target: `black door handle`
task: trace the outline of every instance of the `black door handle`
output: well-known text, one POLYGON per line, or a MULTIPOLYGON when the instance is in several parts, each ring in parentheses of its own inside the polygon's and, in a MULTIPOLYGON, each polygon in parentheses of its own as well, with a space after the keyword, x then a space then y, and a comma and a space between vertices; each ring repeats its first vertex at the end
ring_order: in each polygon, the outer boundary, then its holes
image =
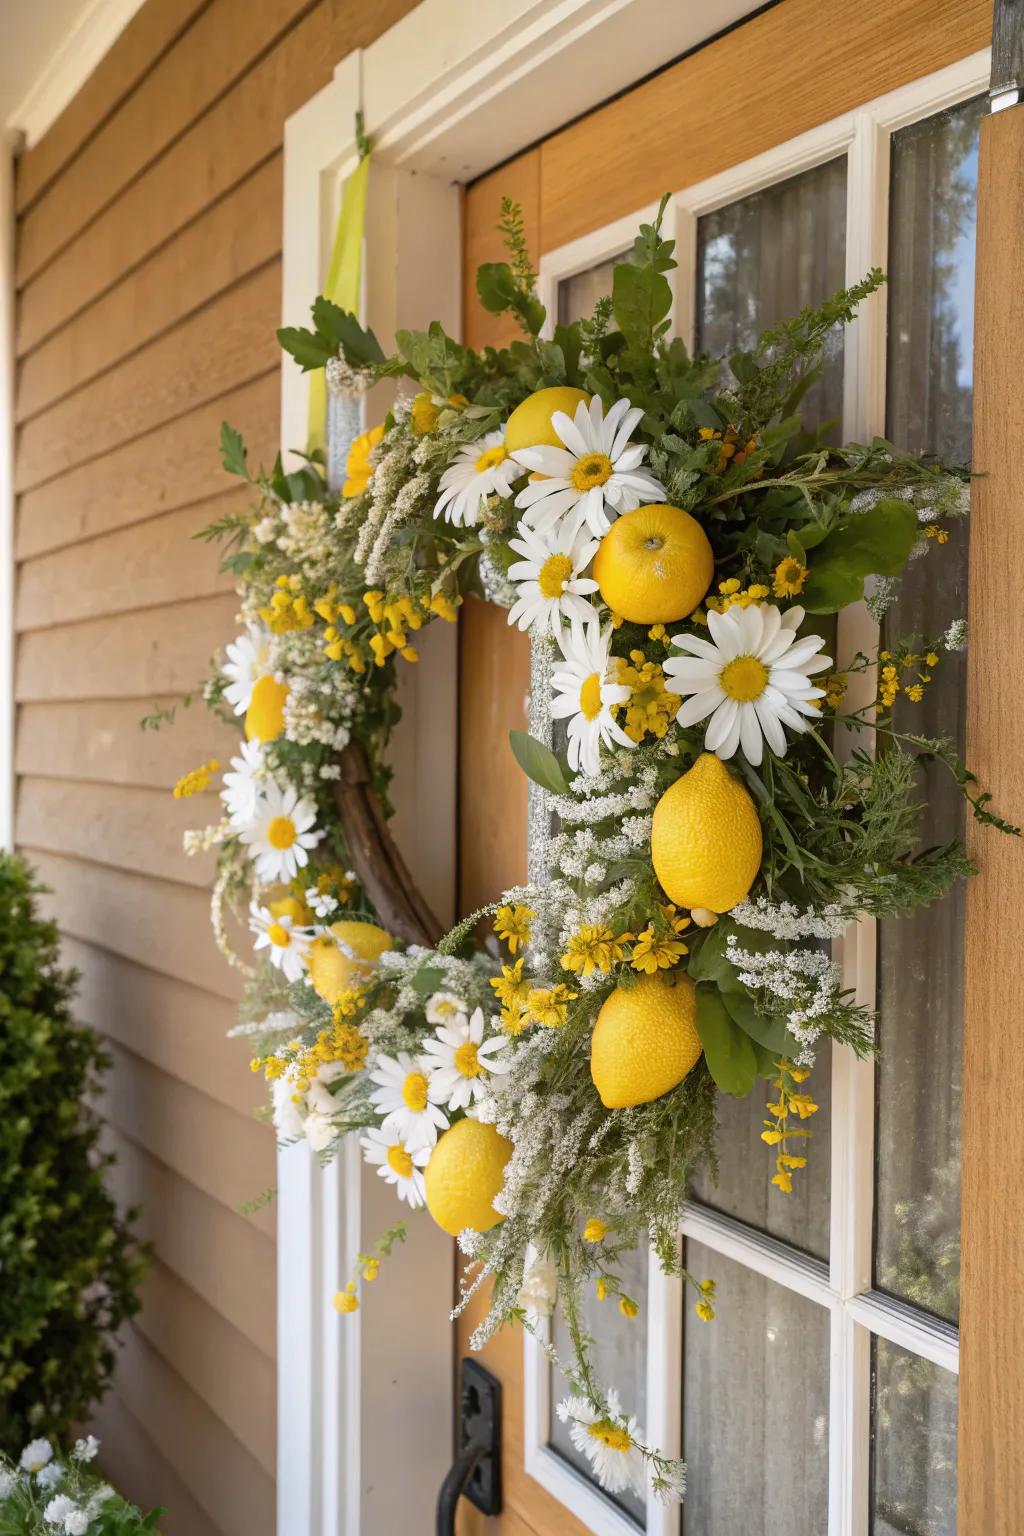
POLYGON ((460 1363, 460 1411, 456 1457, 439 1490, 436 1511, 436 1536, 454 1536, 456 1511, 460 1497, 464 1496, 485 1514, 493 1515, 501 1513, 501 1470, 500 1465, 501 1433, 501 1384, 491 1373, 471 1359, 465 1358, 460 1363))

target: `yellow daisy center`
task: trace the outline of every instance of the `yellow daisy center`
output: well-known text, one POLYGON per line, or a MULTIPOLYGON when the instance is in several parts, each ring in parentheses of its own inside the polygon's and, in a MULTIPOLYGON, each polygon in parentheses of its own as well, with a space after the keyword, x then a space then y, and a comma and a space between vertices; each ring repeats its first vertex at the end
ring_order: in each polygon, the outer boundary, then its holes
POLYGON ((402 1087, 402 1097, 407 1108, 414 1112, 422 1112, 426 1107, 428 1099, 428 1086, 426 1077, 421 1073, 414 1072, 407 1075, 404 1080, 402 1087))
POLYGON ((454 1059, 456 1070, 462 1075, 469 1078, 481 1075, 482 1069, 478 1057, 478 1046, 472 1042, 465 1042, 456 1049, 454 1059))
POLYGON ((293 821, 288 816, 277 816, 272 819, 267 828, 267 840, 272 847, 279 850, 286 850, 296 842, 297 832, 293 821))
POLYGON ((549 600, 561 596, 565 584, 572 576, 572 560, 568 555, 562 553, 549 556, 542 565, 538 574, 538 584, 542 595, 549 600))
POLYGON ((758 658, 749 655, 735 658, 726 665, 720 674, 719 681, 721 687, 728 697, 738 702, 750 702, 758 698, 764 691, 768 681, 768 670, 758 658))
POLYGON ((631 1449, 632 1441, 628 1432, 621 1427, 614 1424, 608 1420, 602 1419, 587 1427, 591 1436, 613 1450, 625 1453, 631 1449))
POLYGON ((613 465, 608 456, 602 453, 590 453, 578 460, 571 474, 571 482, 576 489, 583 492, 606 483, 613 473, 613 465))
POLYGON ((413 1170, 413 1160, 408 1151, 400 1143, 388 1146, 387 1155, 388 1166, 400 1177, 409 1178, 413 1170))
POLYGON ((268 925, 267 932, 272 944, 279 947, 285 947, 289 945, 291 941, 289 930, 277 921, 268 925))
POLYGON ((600 674, 594 672, 584 682, 580 690, 579 701, 580 711, 588 721, 594 720, 600 714, 602 706, 601 695, 602 684, 600 674))
POLYGON ((501 443, 481 453, 475 463, 475 468, 478 473, 484 473, 500 465, 508 456, 506 449, 501 443))

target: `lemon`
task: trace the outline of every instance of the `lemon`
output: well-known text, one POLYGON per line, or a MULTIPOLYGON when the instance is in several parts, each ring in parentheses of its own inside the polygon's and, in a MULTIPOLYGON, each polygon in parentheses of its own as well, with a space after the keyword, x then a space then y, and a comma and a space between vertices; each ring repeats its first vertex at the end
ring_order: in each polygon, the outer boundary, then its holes
POLYGON ((693 982, 684 973, 677 973, 672 983, 656 976, 646 976, 628 988, 616 987, 602 1006, 593 1032, 591 1052, 591 1075, 605 1108, 630 1107, 658 1099, 679 1084, 700 1058, 702 1046, 695 1027, 696 994, 693 982))
POLYGON ((641 506, 617 519, 602 539, 593 565, 602 598, 613 611, 630 621, 643 624, 670 623, 689 615, 697 606, 711 583, 714 566, 712 548, 700 524, 684 510, 663 503, 641 506))
POLYGON ((589 405, 591 397, 585 392, 574 387, 556 386, 537 391, 522 402, 511 414, 505 428, 504 444, 507 452, 512 453, 521 449, 537 446, 564 447, 552 425, 552 415, 560 410, 573 418, 579 402, 589 405))
POLYGON ((264 743, 276 740, 284 730, 284 706, 289 693, 288 685, 278 681, 270 674, 258 678, 254 685, 245 720, 245 733, 248 740, 257 740, 264 743))
POLYGON ((745 898, 760 868, 762 856, 762 832, 754 802, 745 787, 714 754, 702 753, 692 768, 665 791, 655 808, 652 830, 652 860, 659 882, 673 904, 688 908, 706 908, 715 913, 726 912, 745 898))
POLYGON ((468 1227, 480 1232, 487 1231, 505 1218, 493 1208, 493 1200, 502 1188, 505 1166, 513 1150, 512 1144, 492 1126, 470 1118, 463 1118, 442 1134, 432 1152, 424 1174, 427 1207, 436 1223, 453 1237, 468 1227))
POLYGON ((344 992, 355 987, 369 975, 381 953, 393 947, 393 937, 373 924, 344 919, 331 925, 330 932, 359 958, 353 959, 343 952, 333 940, 325 935, 314 940, 310 949, 308 962, 310 978, 315 989, 326 1002, 333 1006, 344 992))
POLYGON ((294 926, 303 926, 311 921, 311 914, 307 906, 300 900, 289 893, 277 899, 268 901, 266 905, 274 918, 290 917, 294 926))

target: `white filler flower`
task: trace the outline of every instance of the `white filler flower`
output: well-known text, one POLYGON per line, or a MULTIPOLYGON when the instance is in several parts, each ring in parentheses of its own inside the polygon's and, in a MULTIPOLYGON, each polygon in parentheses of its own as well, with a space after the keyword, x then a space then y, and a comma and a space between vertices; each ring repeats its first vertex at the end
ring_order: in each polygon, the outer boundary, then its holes
POLYGON ((642 464, 647 447, 630 441, 630 434, 642 418, 643 410, 631 407, 629 399, 618 399, 605 416, 602 400, 595 395, 588 406, 580 401, 573 419, 563 412, 552 413, 552 426, 565 447, 541 446, 519 450, 513 456, 520 465, 543 478, 533 480, 516 497, 516 506, 525 509, 526 522, 545 531, 565 516, 574 534, 585 526, 599 539, 608 530, 614 518, 645 503, 663 501, 667 494, 663 485, 642 464))
POLYGON ((260 782, 264 772, 262 744, 257 740, 241 742, 239 755, 230 759, 231 772, 226 772, 223 777, 223 785, 220 796, 232 825, 236 830, 251 822, 255 813, 259 795, 260 782))
POLYGON ((809 676, 831 667, 831 657, 818 654, 825 642, 821 636, 795 637, 805 611, 797 605, 784 614, 772 604, 707 613, 711 641, 691 635, 674 636, 674 644, 691 654, 684 658, 671 657, 663 664, 673 692, 687 698, 675 716, 682 727, 691 726, 709 717, 704 747, 726 760, 739 750, 755 766, 762 762, 764 738, 775 755, 784 756, 788 747, 783 725, 798 733, 807 731, 809 721, 820 718, 814 701, 824 696, 824 690, 811 684, 809 676))
POLYGON ((259 798, 252 822, 240 832, 242 841, 249 845, 250 857, 254 860, 257 875, 264 884, 290 881, 309 861, 309 852, 320 840, 322 833, 313 831, 316 815, 315 803, 301 798, 291 785, 283 790, 270 781, 259 798))
POLYGON ((502 431, 495 431, 462 448, 441 477, 439 485, 440 494, 434 508, 434 518, 442 516, 455 526, 469 526, 478 523, 481 502, 492 493, 504 498, 510 495, 515 481, 523 472, 506 451, 502 431))
POLYGON ((256 936, 254 947, 256 952, 267 947, 271 961, 283 974, 287 981, 294 982, 301 978, 307 967, 312 934, 295 925, 293 916, 285 914, 275 916, 270 909, 253 900, 250 907, 250 927, 256 936))
POLYGON ((379 1176, 396 1188, 399 1198, 406 1201, 412 1209, 425 1205, 425 1189, 422 1169, 429 1160, 432 1148, 428 1147, 409 1147, 396 1133, 373 1127, 360 1138, 365 1162, 377 1166, 379 1176))
POLYGON ((599 750, 601 742, 609 747, 613 742, 628 748, 636 746, 613 718, 612 706, 626 702, 631 695, 628 686, 607 681, 612 633, 610 627, 602 632, 596 617, 584 624, 573 618, 569 629, 557 636, 565 665, 555 667, 551 679, 553 694, 549 710, 554 719, 568 719, 568 760, 573 771, 593 775, 599 772, 599 750))
POLYGON ((587 620, 594 613, 587 596, 597 591, 598 585, 594 579, 583 575, 600 546, 585 533, 574 533, 568 521, 543 533, 532 530, 524 520, 518 527, 519 537, 509 540, 511 549, 523 557, 508 569, 508 577, 516 586, 519 594, 507 617, 509 624, 517 624, 521 631, 534 630, 536 634, 558 633, 563 619, 587 620))
POLYGON ((229 680, 223 694, 236 714, 244 714, 249 707, 254 684, 260 676, 270 672, 270 632, 261 625, 249 624, 244 632, 226 647, 226 660, 221 669, 221 674, 229 680))
POLYGON ((432 1103, 428 1075, 423 1065, 404 1051, 395 1058, 382 1053, 377 1056, 369 1076, 377 1086, 371 1096, 371 1102, 383 1118, 382 1131, 395 1133, 407 1145, 432 1147, 437 1141, 438 1131, 448 1129, 448 1118, 435 1100, 442 1095, 436 1090, 432 1103))
POLYGON ((509 1043, 509 1037, 503 1034, 484 1040, 485 1022, 482 1010, 478 1006, 469 1019, 462 1015, 435 1030, 436 1038, 423 1041, 424 1058, 430 1070, 430 1092, 451 1110, 466 1109, 482 1097, 486 1086, 485 1078, 489 1074, 504 1074, 510 1066, 499 1055, 509 1043))
POLYGON ((589 1460, 603 1489, 612 1493, 623 1493, 629 1489, 642 1496, 644 1486, 643 1461, 635 1445, 639 1435, 636 1417, 623 1415, 617 1392, 613 1388, 607 1395, 608 1414, 602 1415, 582 1397, 572 1396, 559 1403, 557 1409, 559 1419, 568 1423, 570 1436, 576 1449, 589 1460))

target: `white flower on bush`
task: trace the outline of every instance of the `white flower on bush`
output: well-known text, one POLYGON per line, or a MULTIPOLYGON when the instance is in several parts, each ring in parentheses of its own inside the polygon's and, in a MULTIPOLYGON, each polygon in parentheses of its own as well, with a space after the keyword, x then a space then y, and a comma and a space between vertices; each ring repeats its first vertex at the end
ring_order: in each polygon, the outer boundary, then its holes
POLYGON ((318 1152, 324 1151, 332 1142, 337 1134, 337 1128, 331 1118, 319 1111, 314 1111, 307 1115, 303 1127, 306 1139, 313 1151, 318 1152))
POLYGON ((43 1512, 45 1523, 67 1530, 67 1519, 80 1511, 72 1498, 61 1493, 49 1501, 45 1507, 43 1512))
POLYGON ((535 1260, 526 1271, 523 1282, 517 1296, 517 1304, 539 1317, 550 1317, 554 1309, 557 1293, 558 1272, 555 1262, 549 1258, 541 1257, 535 1260))
POLYGON ((49 1441, 44 1438, 38 1438, 29 1442, 22 1451, 19 1464, 23 1470, 32 1473, 37 1473, 53 1459, 53 1449, 49 1441))
POLYGON ((75 1459, 81 1462, 87 1462, 95 1459, 100 1447, 100 1441, 94 1436, 90 1434, 76 1441, 72 1454, 75 1459))
POLYGON ((87 1536, 90 1520, 90 1514, 85 1510, 76 1508, 65 1515, 64 1526, 65 1536, 87 1536))
POLYGON ((14 1489, 18 1483, 18 1477, 16 1472, 12 1469, 0 1466, 0 1500, 6 1498, 14 1489))
POLYGON ((62 1480, 62 1470, 58 1462, 53 1461, 36 1473, 36 1481, 38 1486, 45 1489, 54 1487, 62 1480))

